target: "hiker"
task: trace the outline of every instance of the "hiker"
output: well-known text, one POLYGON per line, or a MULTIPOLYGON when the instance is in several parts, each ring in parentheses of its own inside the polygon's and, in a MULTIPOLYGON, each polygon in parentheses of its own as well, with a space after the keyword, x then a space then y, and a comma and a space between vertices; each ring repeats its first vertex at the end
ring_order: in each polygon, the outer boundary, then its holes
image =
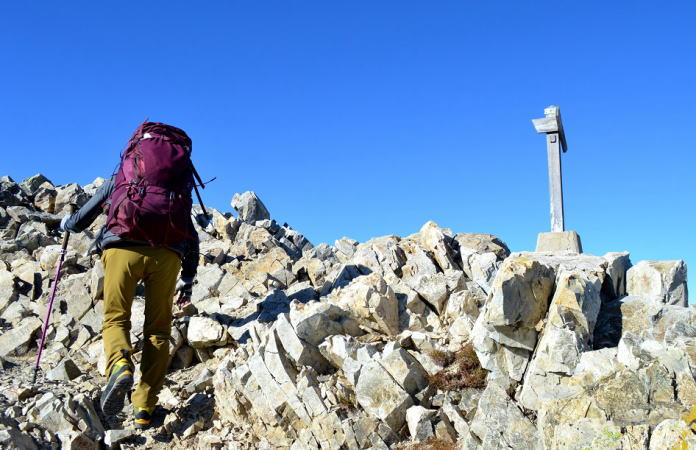
POLYGON ((103 211, 103 206, 110 203, 106 223, 95 240, 104 268, 104 316, 102 333, 109 377, 101 396, 101 407, 105 415, 115 415, 123 409, 125 396, 132 389, 134 368, 130 338, 131 308, 137 285, 142 280, 145 288, 144 342, 140 364, 141 378, 130 399, 135 409, 135 427, 146 428, 150 423, 159 392, 163 385, 168 365, 173 299, 177 293, 180 306, 190 302, 193 281, 197 270, 199 245, 198 236, 191 219, 191 190, 194 186, 193 167, 190 160, 191 140, 183 130, 159 123, 143 122, 133 134, 122 156, 120 168, 112 178, 103 184, 89 201, 75 213, 64 217, 60 229, 73 233, 84 231, 103 211))

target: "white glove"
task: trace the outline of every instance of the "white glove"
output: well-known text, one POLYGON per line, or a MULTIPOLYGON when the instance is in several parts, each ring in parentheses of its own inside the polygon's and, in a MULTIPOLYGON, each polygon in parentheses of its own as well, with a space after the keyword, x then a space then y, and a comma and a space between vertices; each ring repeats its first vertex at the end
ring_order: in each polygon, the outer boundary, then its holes
POLYGON ((193 280, 187 280, 179 279, 176 285, 175 290, 175 295, 178 294, 178 296, 175 302, 181 308, 185 306, 191 302, 193 280))

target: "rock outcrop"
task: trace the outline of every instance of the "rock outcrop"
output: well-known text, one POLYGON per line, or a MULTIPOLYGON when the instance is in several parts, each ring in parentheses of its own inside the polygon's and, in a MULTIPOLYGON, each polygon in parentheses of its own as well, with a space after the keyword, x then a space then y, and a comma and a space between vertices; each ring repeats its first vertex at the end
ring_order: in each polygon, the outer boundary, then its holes
MULTIPOLYGON (((92 448, 96 446, 166 448, 405 448, 416 443, 470 449, 604 448, 647 449, 696 444, 693 433, 682 417, 696 404, 696 310, 688 306, 684 261, 642 261, 632 267, 628 252, 594 255, 564 253, 511 252, 499 238, 488 234, 454 233, 430 221, 410 237, 384 236, 361 243, 348 238, 314 246, 301 233, 274 220, 255 192, 236 194, 231 202, 238 216, 211 209, 212 221, 196 223, 201 242, 200 266, 190 306, 175 310, 170 343, 170 371, 150 430, 134 431, 129 413, 107 419, 98 408, 105 364, 101 341, 103 267, 88 250, 105 219, 99 218, 86 232, 71 236, 36 387, 30 381, 60 245, 59 221, 70 205, 81 206, 104 180, 87 185, 56 186, 40 174, 18 183, 7 177, 0 178, 0 445, 9 448, 92 448)), ((131 337, 137 362, 143 347, 143 291, 139 288, 133 303, 131 337)))

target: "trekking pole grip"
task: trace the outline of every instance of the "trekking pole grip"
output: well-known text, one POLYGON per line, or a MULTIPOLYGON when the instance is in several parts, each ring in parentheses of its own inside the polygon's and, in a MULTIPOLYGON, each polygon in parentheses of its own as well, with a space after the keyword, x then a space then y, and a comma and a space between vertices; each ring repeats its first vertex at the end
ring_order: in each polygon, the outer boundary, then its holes
POLYGON ((63 234, 63 238, 62 243, 61 252, 64 253, 66 252, 69 240, 70 234, 70 232, 69 231, 65 231, 63 234))

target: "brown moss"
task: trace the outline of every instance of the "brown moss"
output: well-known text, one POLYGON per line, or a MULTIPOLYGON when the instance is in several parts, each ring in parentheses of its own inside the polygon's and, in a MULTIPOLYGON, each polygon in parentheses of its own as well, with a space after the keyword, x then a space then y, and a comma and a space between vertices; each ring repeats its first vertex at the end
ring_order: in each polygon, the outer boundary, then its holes
POLYGON ((481 367, 479 360, 473 348, 472 344, 468 344, 455 353, 447 352, 431 352, 431 357, 438 364, 445 367, 435 374, 429 377, 430 384, 440 390, 446 391, 457 390, 468 387, 475 388, 484 388, 486 384, 487 371, 481 367))

